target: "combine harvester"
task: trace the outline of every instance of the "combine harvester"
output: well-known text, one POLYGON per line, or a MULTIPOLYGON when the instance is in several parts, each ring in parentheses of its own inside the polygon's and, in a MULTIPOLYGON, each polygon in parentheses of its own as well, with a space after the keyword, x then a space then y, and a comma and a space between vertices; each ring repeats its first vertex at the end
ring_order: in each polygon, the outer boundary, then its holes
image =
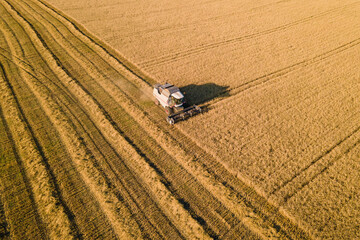
POLYGON ((168 114, 167 118, 167 122, 172 125, 173 124, 180 120, 184 120, 187 118, 195 115, 202 112, 202 110, 199 106, 195 105, 188 107, 184 108, 185 102, 184 96, 181 92, 179 88, 169 83, 165 83, 164 85, 158 84, 154 85, 153 94, 156 99, 154 104, 161 105, 164 107, 167 114, 168 114))

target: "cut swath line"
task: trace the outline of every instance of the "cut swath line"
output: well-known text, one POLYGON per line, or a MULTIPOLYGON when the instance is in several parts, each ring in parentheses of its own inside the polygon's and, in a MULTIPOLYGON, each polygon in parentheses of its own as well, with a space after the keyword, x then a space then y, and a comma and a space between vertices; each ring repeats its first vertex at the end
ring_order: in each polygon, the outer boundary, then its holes
POLYGON ((49 9, 49 11, 53 12, 57 15, 62 18, 84 37, 98 47, 114 60, 128 71, 131 73, 147 85, 152 87, 152 83, 155 83, 155 81, 151 79, 147 76, 139 69, 133 64, 127 60, 120 56, 121 55, 117 52, 116 52, 104 43, 102 42, 94 36, 89 33, 85 34, 86 31, 84 27, 77 23, 69 17, 57 10, 48 3, 45 2, 41 0, 37 1, 42 4, 45 8, 49 9))
MULTIPOLYGON (((80 138, 77 137, 69 122, 65 119, 66 117, 57 106, 56 101, 52 101, 48 94, 42 88, 42 87, 32 82, 31 77, 28 79, 25 75, 24 79, 29 80, 29 85, 39 99, 45 111, 54 124, 64 141, 63 141, 72 156, 75 163, 82 167, 79 167, 81 175, 83 175, 84 179, 90 179, 94 180, 94 185, 90 184, 90 188, 94 190, 96 197, 105 197, 104 201, 99 201, 100 205, 104 205, 106 210, 110 212, 110 216, 115 219, 116 225, 119 235, 128 236, 127 228, 122 225, 124 223, 117 223, 124 218, 116 218, 111 214, 116 213, 108 209, 111 209, 115 208, 117 213, 122 214, 125 218, 126 209, 123 208, 119 202, 115 200, 116 197, 106 192, 106 187, 104 187, 104 181, 88 163, 86 160, 91 159, 91 157, 85 147, 81 142, 80 138)), ((51 58, 45 49, 41 48, 42 44, 40 40, 34 42, 46 56, 51 58)), ((29 31, 29 36, 35 38, 36 33, 31 31, 31 25, 24 24, 27 31, 29 31)), ((50 62, 51 66, 56 69, 56 61, 50 62)), ((130 217, 126 224, 132 224, 130 217)), ((136 230, 133 226, 129 232, 136 230)))
POLYGON ((2 81, 3 99, 2 105, 7 107, 8 114, 12 112, 10 131, 16 136, 18 146, 23 146, 17 149, 22 162, 30 169, 35 171, 26 171, 26 175, 30 181, 31 188, 41 216, 51 229, 49 229, 49 235, 53 237, 71 237, 78 235, 76 232, 76 225, 71 220, 71 214, 61 197, 54 175, 48 165, 47 160, 37 140, 34 135, 32 130, 20 106, 6 74, 4 66, 0 63, 0 68, 2 81), (45 208, 50 209, 56 214, 57 221, 53 221, 55 216, 50 214, 45 208), (38 181, 43 187, 41 190, 35 183, 38 181), (32 157, 32 160, 28 159, 29 153, 32 157), (61 229, 63 231, 56 232, 61 229), (45 194, 46 197, 41 197, 45 194), (22 133, 21 137, 18 135, 22 133), (15 131, 15 126, 17 126, 15 131))

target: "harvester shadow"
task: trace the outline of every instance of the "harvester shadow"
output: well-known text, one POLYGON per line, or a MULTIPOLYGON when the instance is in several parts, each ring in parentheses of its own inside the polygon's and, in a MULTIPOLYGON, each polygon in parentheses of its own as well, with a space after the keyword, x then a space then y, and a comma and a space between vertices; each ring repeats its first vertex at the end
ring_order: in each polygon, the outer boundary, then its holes
POLYGON ((201 105, 205 105, 204 107, 206 108, 208 102, 216 98, 221 97, 227 97, 229 96, 229 92, 228 90, 229 86, 222 86, 212 83, 207 83, 201 85, 191 84, 180 88, 181 92, 184 93, 187 103, 187 105, 194 105, 192 104, 201 105))

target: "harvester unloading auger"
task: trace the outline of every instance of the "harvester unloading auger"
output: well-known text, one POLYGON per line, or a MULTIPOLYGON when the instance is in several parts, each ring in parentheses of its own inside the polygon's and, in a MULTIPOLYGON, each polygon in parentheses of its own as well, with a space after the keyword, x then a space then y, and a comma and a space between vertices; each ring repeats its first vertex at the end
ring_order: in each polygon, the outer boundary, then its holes
POLYGON ((202 111, 200 107, 196 105, 193 105, 188 107, 184 107, 185 103, 185 99, 179 88, 169 83, 162 84, 164 85, 158 84, 154 85, 153 94, 156 99, 155 103, 164 107, 167 114, 167 121, 169 124, 173 124, 180 120, 184 120, 189 117, 196 115, 202 111))

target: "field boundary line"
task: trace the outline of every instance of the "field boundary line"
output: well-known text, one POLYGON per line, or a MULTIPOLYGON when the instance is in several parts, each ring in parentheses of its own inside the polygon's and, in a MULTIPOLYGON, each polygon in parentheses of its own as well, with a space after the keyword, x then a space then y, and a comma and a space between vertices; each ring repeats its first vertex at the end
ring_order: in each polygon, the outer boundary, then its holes
POLYGON ((104 52, 112 59, 114 60, 125 69, 144 83, 148 86, 152 86, 156 81, 152 79, 141 71, 139 67, 132 63, 123 56, 116 50, 106 43, 101 40, 82 25, 61 11, 57 9, 49 3, 45 1, 41 0, 34 0, 38 2, 50 11, 54 13, 65 20, 69 24, 78 32, 99 48, 104 52))

